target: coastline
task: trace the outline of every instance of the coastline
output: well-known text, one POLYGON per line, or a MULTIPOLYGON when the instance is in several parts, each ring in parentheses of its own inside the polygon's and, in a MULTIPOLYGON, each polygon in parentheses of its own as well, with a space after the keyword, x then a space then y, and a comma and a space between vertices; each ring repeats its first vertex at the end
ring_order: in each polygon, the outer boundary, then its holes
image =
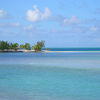
POLYGON ((8 51, 8 53, 11 52, 15 53, 18 52, 16 53, 25 52, 35 52, 35 50, 0 50, 0 53, 4 53, 3 52, 7 53, 8 51))
POLYGON ((4 51, 0 50, 0 53, 33 53, 31 52, 36 53, 77 53, 88 52, 92 52, 90 53, 95 52, 100 52, 100 51, 56 51, 44 50, 36 52, 35 50, 2 50, 4 51))
POLYGON ((91 52, 91 53, 94 52, 100 52, 100 51, 53 51, 45 50, 42 52, 47 53, 78 53, 91 52))

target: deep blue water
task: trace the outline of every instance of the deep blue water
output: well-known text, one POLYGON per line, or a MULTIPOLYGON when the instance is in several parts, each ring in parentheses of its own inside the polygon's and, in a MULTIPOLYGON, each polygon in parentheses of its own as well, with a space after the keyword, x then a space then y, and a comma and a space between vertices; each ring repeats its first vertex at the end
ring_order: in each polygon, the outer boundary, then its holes
POLYGON ((70 52, 72 53, 0 53, 0 100, 100 100, 100 53, 98 52, 83 52, 79 53, 79 52, 74 53, 70 52))

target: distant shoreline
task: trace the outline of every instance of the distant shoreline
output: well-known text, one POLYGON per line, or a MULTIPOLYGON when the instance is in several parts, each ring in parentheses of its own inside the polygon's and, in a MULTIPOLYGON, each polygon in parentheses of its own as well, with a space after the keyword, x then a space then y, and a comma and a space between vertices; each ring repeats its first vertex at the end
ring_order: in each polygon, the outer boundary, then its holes
POLYGON ((15 53, 18 52, 16 53, 20 52, 18 53, 23 52, 35 52, 35 50, 0 50, 1 53, 6 52, 4 53, 9 52, 7 53, 12 52, 14 53, 15 51, 15 53))
POLYGON ((47 53, 69 53, 82 52, 100 52, 100 51, 55 51, 45 50, 42 52, 47 53))
POLYGON ((93 50, 89 51, 56 51, 48 50, 44 50, 36 52, 35 50, 2 50, 4 51, 0 50, 0 53, 33 53, 31 52, 36 53, 74 53, 81 52, 79 53, 84 52, 100 52, 100 51, 91 51, 93 50))

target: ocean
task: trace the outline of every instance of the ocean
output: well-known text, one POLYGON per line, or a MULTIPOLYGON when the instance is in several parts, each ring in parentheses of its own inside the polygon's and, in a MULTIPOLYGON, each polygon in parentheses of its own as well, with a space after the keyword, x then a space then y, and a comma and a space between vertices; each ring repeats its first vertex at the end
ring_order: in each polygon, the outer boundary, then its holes
POLYGON ((100 52, 81 52, 51 53, 0 53, 0 100, 100 100, 100 52))
MULTIPOLYGON (((100 51, 100 48, 96 48, 92 47, 94 48, 90 47, 92 48, 47 48, 48 50, 53 51, 100 51)), ((45 47, 44 50, 46 49, 45 47)))

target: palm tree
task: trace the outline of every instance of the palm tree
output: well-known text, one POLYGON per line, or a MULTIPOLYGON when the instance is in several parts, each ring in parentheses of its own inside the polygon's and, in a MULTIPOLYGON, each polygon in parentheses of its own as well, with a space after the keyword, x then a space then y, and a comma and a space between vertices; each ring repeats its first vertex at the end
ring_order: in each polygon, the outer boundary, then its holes
POLYGON ((42 49, 45 45, 45 41, 38 41, 33 47, 32 45, 32 49, 36 51, 35 52, 41 51, 42 49))

